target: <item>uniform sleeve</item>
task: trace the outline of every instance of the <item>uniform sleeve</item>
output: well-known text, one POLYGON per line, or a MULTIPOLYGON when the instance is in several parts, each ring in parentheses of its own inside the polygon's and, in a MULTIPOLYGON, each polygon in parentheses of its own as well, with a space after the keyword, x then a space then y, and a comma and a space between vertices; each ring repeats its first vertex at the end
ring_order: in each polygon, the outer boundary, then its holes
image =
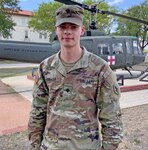
POLYGON ((42 70, 40 67, 38 73, 38 78, 35 84, 34 85, 33 92, 33 96, 32 109, 30 113, 30 116, 28 124, 28 130, 29 136, 30 148, 28 149, 33 150, 38 150, 40 149, 40 145, 42 140, 44 130, 46 122, 46 115, 47 107, 48 95, 48 91, 46 83, 44 79, 42 70))
POLYGON ((108 65, 104 67, 102 78, 100 85, 99 91, 97 99, 97 103, 99 110, 98 116, 101 124, 102 142, 102 150, 114 150, 118 147, 119 143, 122 141, 123 133, 122 135, 123 128, 122 123, 120 106, 119 102, 120 94, 120 89, 116 79, 116 76, 109 66, 108 65))

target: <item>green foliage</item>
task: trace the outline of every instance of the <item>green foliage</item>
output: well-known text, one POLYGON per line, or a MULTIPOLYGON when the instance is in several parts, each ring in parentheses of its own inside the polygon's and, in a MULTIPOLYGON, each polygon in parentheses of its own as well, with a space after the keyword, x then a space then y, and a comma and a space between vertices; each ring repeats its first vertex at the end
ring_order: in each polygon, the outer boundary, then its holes
MULTIPOLYGON (((114 16, 110 16, 106 14, 98 14, 100 13, 96 14, 95 18, 96 22, 96 25, 98 29, 99 30, 106 33, 106 34, 110 34, 112 26, 115 21, 115 17, 114 16)), ((98 2, 96 3, 97 5, 97 9, 105 11, 117 12, 117 9, 114 7, 109 6, 106 2, 98 2)), ((94 3, 96 1, 92 0, 85 0, 84 3, 88 5, 90 5, 94 3)), ((84 21, 84 23, 87 19, 86 18, 90 18, 91 20, 91 16, 90 12, 86 12, 90 15, 83 17, 86 19, 84 21)), ((91 22, 90 20, 89 25, 91 22)))
MULTIPOLYGON (((142 24, 140 24, 140 23, 125 19, 121 18, 119 18, 118 21, 118 27, 116 33, 118 35, 130 35, 139 37, 139 38, 141 41, 141 46, 143 50, 145 46, 148 45, 148 32, 147 34, 148 27, 146 25, 142 24)), ((145 0, 144 2, 139 5, 135 6, 134 6, 130 8, 122 14, 129 16, 143 20, 148 20, 148 0, 145 0)))
POLYGON ((45 31, 50 33, 54 30, 55 22, 55 11, 63 4, 56 2, 51 2, 47 3, 42 3, 39 7, 37 11, 35 13, 33 18, 29 23, 29 27, 32 27, 34 30, 39 31, 45 31))
MULTIPOLYGON (((55 21, 55 13, 58 8, 64 4, 57 2, 53 1, 48 3, 43 3, 40 5, 33 18, 29 23, 29 27, 30 27, 37 31, 47 31, 45 32, 52 33, 50 32, 54 31, 55 21)), ((111 25, 113 21, 114 21, 112 16, 108 17, 109 16, 105 15, 98 14, 94 16, 97 23, 96 25, 100 31, 105 31, 103 32, 109 33, 111 29, 111 25)), ((89 30, 89 26, 91 22, 91 13, 86 10, 84 12, 84 24, 87 30, 88 28, 89 30)), ((97 8, 104 10, 117 11, 114 7, 110 7, 106 2, 99 2, 101 3, 97 3, 97 8)), ((92 0, 84 0, 83 3, 90 6, 90 5, 95 3, 96 5, 96 1, 92 0)))
MULTIPOLYGON (((110 18, 106 16, 108 15, 103 14, 105 15, 99 14, 100 13, 95 14, 94 19, 93 17, 90 12, 89 13, 86 9, 84 15, 84 23, 86 27, 86 29, 89 29, 89 25, 91 24, 91 20, 95 20, 96 21, 96 25, 97 27, 100 31, 104 31, 105 32, 109 26, 110 18)), ((82 1, 85 2, 83 3, 91 7, 91 5, 96 4, 96 7, 98 9, 104 10, 108 10, 109 8, 109 6, 106 2, 96 3, 95 2, 94 0, 86 0, 82 1)))
POLYGON ((2 37, 6 38, 10 36, 11 36, 11 30, 15 30, 14 29, 13 27, 15 26, 15 24, 12 19, 11 16, 13 12, 19 10, 18 3, 20 2, 17 0, 0 0, 0 36, 4 36, 2 37))

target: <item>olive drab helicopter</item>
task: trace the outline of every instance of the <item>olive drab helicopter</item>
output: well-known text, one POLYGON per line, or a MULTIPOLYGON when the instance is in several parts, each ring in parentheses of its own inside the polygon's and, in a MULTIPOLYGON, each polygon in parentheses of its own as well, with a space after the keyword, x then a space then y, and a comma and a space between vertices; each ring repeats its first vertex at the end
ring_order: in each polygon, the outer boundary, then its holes
MULTIPOLYGON (((103 33, 98 31, 97 29, 95 20, 93 19, 92 20, 90 26, 90 30, 86 31, 84 35, 81 38, 80 42, 82 46, 86 47, 87 50, 99 56, 108 62, 108 63, 112 69, 117 69, 124 68, 128 71, 128 67, 144 62, 145 58, 145 56, 142 51, 140 45, 140 44, 137 38, 132 36, 108 36, 103 33)), ((18 61, 25 62, 39 63, 44 59, 54 54, 59 51, 60 47, 60 45, 57 38, 55 34, 53 32, 52 37, 52 42, 47 44, 43 43, 21 42, 0 40, 0 59, 5 59, 18 61)), ((146 21, 135 18, 130 17, 118 14, 107 11, 103 11, 96 8, 96 5, 93 5, 90 7, 84 4, 83 4, 69 0, 54 0, 68 5, 78 5, 91 12, 92 16, 92 18, 94 18, 93 16, 97 13, 113 15, 120 17, 121 17, 132 20, 132 21, 136 21, 143 24, 148 25, 148 22, 146 21)))

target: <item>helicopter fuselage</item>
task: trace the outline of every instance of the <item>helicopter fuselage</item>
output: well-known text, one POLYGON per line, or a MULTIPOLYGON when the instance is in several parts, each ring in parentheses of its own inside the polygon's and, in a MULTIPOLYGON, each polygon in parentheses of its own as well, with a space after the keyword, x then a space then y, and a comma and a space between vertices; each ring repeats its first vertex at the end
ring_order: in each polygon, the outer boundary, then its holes
MULTIPOLYGON (((83 46, 89 51, 97 55, 107 61, 109 65, 110 65, 112 69, 116 69, 123 68, 134 65, 144 62, 145 58, 145 57, 140 48, 139 42, 136 37, 124 36, 84 36, 86 37, 81 37, 81 45, 83 46)), ((58 41, 54 41, 51 43, 42 43, 22 42, 14 41, 0 40, 0 59, 12 60, 24 62, 39 63, 45 59, 46 58, 54 54, 59 51, 60 47, 59 43, 58 41)))

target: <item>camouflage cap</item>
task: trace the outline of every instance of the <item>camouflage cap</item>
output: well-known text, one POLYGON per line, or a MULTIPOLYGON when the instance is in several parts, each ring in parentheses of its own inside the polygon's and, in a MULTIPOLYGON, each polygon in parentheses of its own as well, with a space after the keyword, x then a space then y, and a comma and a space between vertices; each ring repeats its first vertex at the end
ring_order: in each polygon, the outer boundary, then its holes
POLYGON ((56 11, 56 26, 59 26, 60 24, 67 23, 72 23, 77 25, 80 26, 83 24, 83 8, 79 7, 81 6, 75 5, 65 5, 61 7, 56 11))

